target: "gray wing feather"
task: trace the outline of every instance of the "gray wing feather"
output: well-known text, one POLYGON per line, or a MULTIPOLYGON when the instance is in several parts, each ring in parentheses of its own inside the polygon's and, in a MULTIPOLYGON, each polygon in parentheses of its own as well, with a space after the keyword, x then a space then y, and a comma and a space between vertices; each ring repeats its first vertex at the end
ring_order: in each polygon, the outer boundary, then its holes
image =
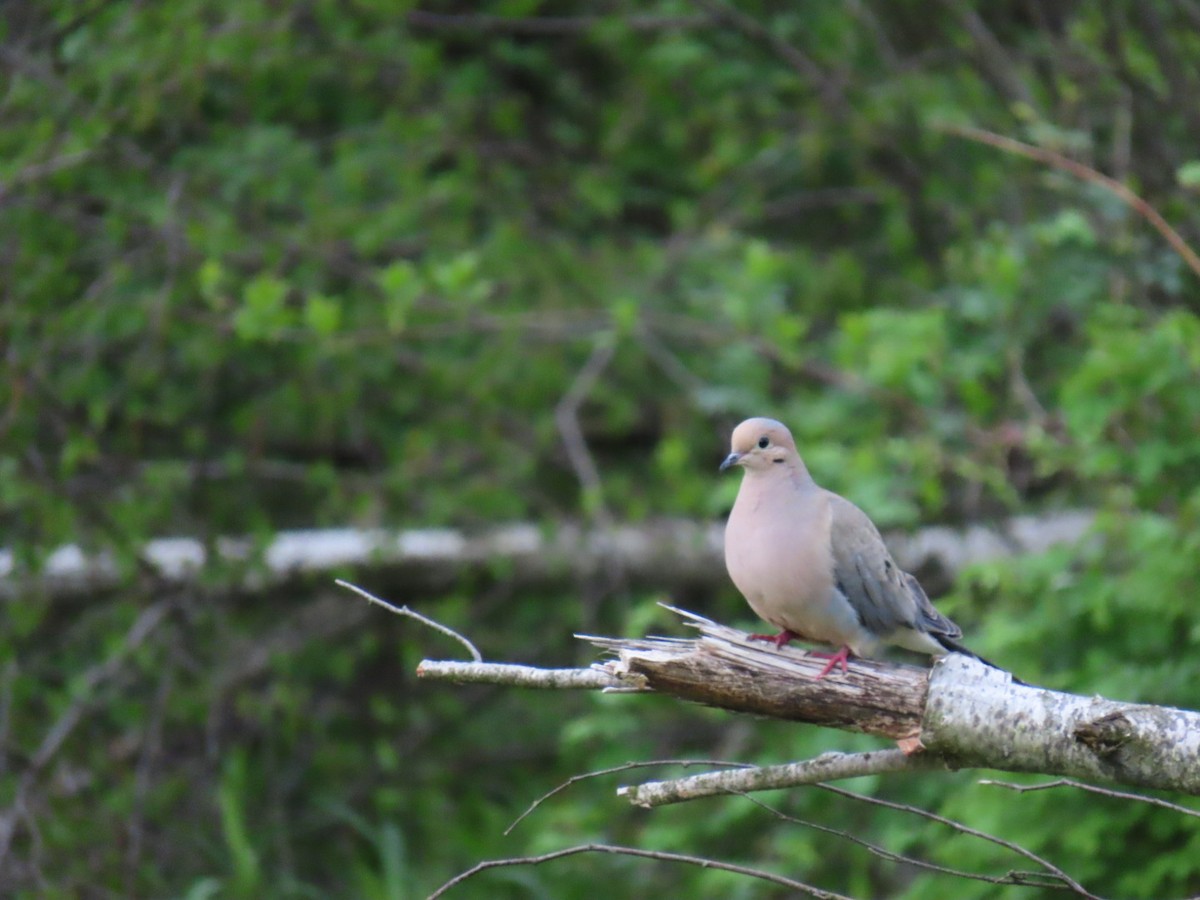
MULTIPOLYGON (((888 552, 878 531, 868 517, 857 506, 836 495, 831 495, 833 519, 831 534, 836 581, 857 613, 864 627, 877 636, 884 637, 902 628, 918 628, 919 600, 913 594, 908 582, 909 577, 898 568, 888 552)), ((933 606, 925 599, 931 611, 933 606)))
POLYGON ((904 577, 909 590, 915 600, 922 630, 948 639, 955 642, 962 638, 962 630, 958 625, 941 613, 934 607, 916 578, 910 574, 904 572, 904 577))
MULTIPOLYGON (((880 638, 886 639, 906 629, 926 635, 947 650, 968 654, 991 666, 996 666, 960 644, 962 629, 935 608, 914 576, 899 569, 887 550, 878 531, 865 513, 845 499, 830 493, 832 514, 831 537, 835 582, 855 611, 865 629, 880 638)), ((895 641, 903 646, 916 649, 911 643, 895 641)))
POLYGON ((858 579, 851 578, 847 588, 847 595, 866 628, 877 636, 887 636, 902 627, 912 627, 904 597, 895 590, 893 585, 880 578, 880 571, 869 563, 860 553, 854 556, 854 569, 858 579))

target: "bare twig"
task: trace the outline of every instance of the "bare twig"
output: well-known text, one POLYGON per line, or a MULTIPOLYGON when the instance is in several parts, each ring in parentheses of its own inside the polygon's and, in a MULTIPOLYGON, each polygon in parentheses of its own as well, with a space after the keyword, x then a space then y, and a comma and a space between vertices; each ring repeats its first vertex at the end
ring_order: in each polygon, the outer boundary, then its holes
POLYGON ((81 689, 77 698, 64 712, 45 736, 30 760, 28 772, 41 770, 56 754, 87 711, 96 688, 117 673, 127 658, 159 624, 171 607, 171 602, 162 601, 144 609, 135 620, 116 651, 105 661, 90 668, 81 679, 81 689))
POLYGON ((739 9, 735 4, 718 0, 698 0, 700 5, 748 37, 763 44, 799 74, 814 83, 827 107, 835 111, 844 109, 845 103, 844 87, 837 78, 829 75, 810 57, 797 47, 777 35, 752 16, 739 9))
POLYGON ((6 182, 0 183, 0 202, 3 202, 12 189, 18 186, 27 184, 62 170, 81 164, 93 155, 94 151, 89 149, 64 154, 34 163, 29 164, 15 174, 6 182))
POLYGON ((994 835, 972 828, 957 821, 911 805, 889 801, 826 784, 818 784, 817 787, 830 793, 886 808, 909 813, 944 825, 960 833, 992 843, 1005 848, 1035 863, 1066 885, 1075 893, 1090 900, 1102 900, 1098 896, 1088 891, 1080 884, 1051 862, 1020 845, 994 835))
POLYGON ((991 78, 1010 103, 1021 102, 1032 108, 1037 107, 1032 94, 1020 76, 1020 67, 1016 65, 1001 42, 994 35, 978 12, 964 5, 945 0, 944 4, 959 20, 979 49, 983 72, 991 78))
POLYGON ((708 388, 708 384, 693 373, 654 331, 650 326, 643 326, 637 330, 636 336, 647 356, 660 370, 667 377, 680 388, 693 397, 708 388))
POLYGON ((1064 890, 1071 889, 1052 876, 1036 872, 1011 871, 1002 876, 994 876, 940 865, 892 851, 857 836, 845 830, 798 818, 783 812, 753 797, 742 794, 745 799, 781 820, 842 838, 862 847, 872 854, 886 860, 901 863, 941 874, 1002 885, 1014 885, 1064 890))
POLYGON ((170 666, 165 666, 162 670, 149 718, 142 732, 141 741, 134 777, 134 789, 133 804, 125 830, 127 843, 125 855, 126 871, 126 893, 131 896, 137 893, 136 885, 145 842, 145 822, 147 801, 150 795, 154 770, 162 751, 162 739, 163 725, 174 683, 175 670, 170 666))
POLYGON ((1177 7, 1184 15, 1191 24, 1192 28, 1200 31, 1200 5, 1193 0, 1180 0, 1177 7))
POLYGON ((1034 418, 1040 422, 1045 422, 1050 419, 1050 415, 1038 398, 1027 378, 1024 367, 1023 350, 1014 346, 1008 349, 1006 356, 1010 382, 1010 390, 1015 400, 1034 418))
POLYGON ((473 643, 457 632, 425 616, 410 609, 406 606, 398 607, 373 595, 357 586, 339 579, 335 579, 335 583, 356 593, 368 600, 398 615, 410 617, 433 629, 458 641, 466 647, 475 663, 482 663, 482 656, 473 643))
POLYGON ((4 666, 3 671, 0 675, 0 722, 0 775, 8 769, 8 755, 7 748, 11 722, 13 686, 17 673, 17 664, 16 659, 9 659, 4 666))
POLYGON ((906 754, 898 748, 849 754, 836 752, 825 753, 813 759, 783 765, 747 768, 724 772, 714 772, 668 781, 649 782, 638 785, 620 787, 617 793, 634 805, 649 808, 707 797, 793 787, 840 779, 906 771, 924 771, 946 767, 942 758, 925 754, 906 754))
POLYGON ((1022 793, 1038 791, 1062 787, 1072 787, 1095 794, 1116 799, 1137 801, 1153 805, 1189 816, 1200 817, 1200 811, 1164 800, 1135 793, 1103 788, 1071 779, 1063 778, 1048 782, 1025 785, 997 780, 985 779, 978 781, 980 785, 998 786, 1022 793))
POLYGON ((861 0, 847 0, 846 5, 853 17, 859 20, 874 39, 880 55, 888 69, 894 72, 901 70, 902 64, 899 54, 887 34, 886 30, 870 7, 861 0))
POLYGON ((821 900, 854 900, 845 895, 827 891, 799 881, 765 871, 706 858, 668 852, 594 843, 590 843, 534 856, 484 861, 461 873, 445 883, 430 895, 428 900, 435 900, 460 883, 487 869, 520 865, 536 865, 574 855, 591 852, 623 855, 668 862, 677 862, 709 869, 725 871, 765 881, 798 891, 821 900))
POLYGON ((24 821, 30 829, 34 829, 34 822, 28 811, 28 799, 41 772, 53 759, 92 705, 95 693, 101 684, 115 676, 128 658, 145 640, 174 606, 173 601, 164 600, 147 607, 136 618, 119 645, 108 658, 88 669, 80 680, 80 690, 76 697, 55 722, 32 755, 19 780, 12 800, 7 809, 0 811, 0 869, 3 868, 19 823, 24 821))
POLYGON ((578 782, 634 769, 665 766, 680 766, 685 767, 703 765, 712 767, 725 766, 735 768, 746 768, 751 764, 713 760, 652 760, 625 763, 621 765, 572 776, 549 791, 540 796, 505 829, 503 834, 507 835, 522 821, 532 813, 544 802, 578 782))
POLYGON ((586 498, 595 503, 603 523, 611 521, 604 500, 600 476, 583 434, 578 415, 580 408, 598 379, 615 355, 616 343, 611 334, 603 333, 597 337, 590 355, 570 386, 555 408, 555 418, 568 458, 585 494, 586 498))
POLYGON ((1103 187, 1123 201, 1157 230, 1196 275, 1200 278, 1200 257, 1154 207, 1124 184, 1088 166, 1054 151, 1028 144, 1012 138, 975 127, 949 124, 934 126, 942 132, 981 143, 1064 170, 1087 182, 1103 187))

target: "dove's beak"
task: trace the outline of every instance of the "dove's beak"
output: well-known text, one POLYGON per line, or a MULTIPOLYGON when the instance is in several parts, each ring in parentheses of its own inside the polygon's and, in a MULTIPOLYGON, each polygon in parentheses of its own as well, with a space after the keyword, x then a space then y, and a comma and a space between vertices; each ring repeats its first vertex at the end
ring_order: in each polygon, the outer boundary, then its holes
POLYGON ((719 472, 723 472, 732 466, 740 464, 743 455, 735 452, 729 454, 721 464, 719 468, 719 472))

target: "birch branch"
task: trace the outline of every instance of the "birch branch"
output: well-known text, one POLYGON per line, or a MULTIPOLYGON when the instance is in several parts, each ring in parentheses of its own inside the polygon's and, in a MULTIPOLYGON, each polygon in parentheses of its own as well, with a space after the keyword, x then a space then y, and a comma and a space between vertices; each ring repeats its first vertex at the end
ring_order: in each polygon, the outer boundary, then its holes
POLYGON ((650 808, 705 797, 724 794, 737 794, 799 786, 870 775, 887 774, 903 771, 924 771, 946 767, 943 760, 928 754, 906 754, 899 748, 851 754, 833 752, 823 754, 810 760, 775 766, 740 768, 663 781, 648 782, 638 785, 618 787, 617 794, 636 806, 650 808))
POLYGON ((600 690, 612 688, 620 690, 628 689, 641 690, 634 684, 625 682, 616 676, 597 669, 547 669, 515 664, 423 660, 417 667, 417 676, 429 680, 443 680, 458 684, 480 683, 540 689, 581 689, 600 690))
MULTIPOLYGON (((590 528, 569 522, 550 528, 515 522, 475 533, 454 529, 385 530, 347 528, 280 532, 264 545, 247 538, 222 537, 209 544, 190 538, 161 538, 147 542, 138 554, 146 569, 167 584, 186 584, 197 580, 202 570, 217 565, 243 567, 242 585, 252 589, 271 587, 299 577, 338 572, 353 567, 358 578, 415 588, 435 588, 453 583, 466 575, 487 575, 499 561, 511 570, 513 582, 522 585, 554 584, 590 578, 618 566, 631 585, 669 588, 724 585, 727 579, 722 560, 723 524, 666 519, 646 524, 590 528)), ((903 569, 920 572, 927 587, 972 563, 1043 550, 1052 546, 1077 542, 1085 536, 1095 516, 1089 511, 1066 511, 1039 516, 1026 516, 960 529, 937 526, 906 534, 887 534, 888 545, 903 569)), ((126 576, 111 552, 86 552, 77 545, 66 545, 52 552, 34 573, 21 568, 15 550, 0 548, 0 600, 13 599, 28 589, 63 597, 82 597, 123 584, 126 576)))
POLYGON ((658 805, 706 796, 770 789, 884 772, 935 768, 979 768, 1083 778, 1200 795, 1200 712, 1081 696, 1013 683, 1011 675, 956 653, 926 669, 871 660, 853 660, 846 674, 815 680, 822 663, 789 646, 780 650, 749 640, 745 634, 677 609, 700 634, 696 639, 662 638, 625 639, 581 636, 616 657, 587 669, 551 670, 486 663, 422 661, 417 674, 428 680, 476 681, 530 687, 649 691, 729 710, 862 732, 898 740, 903 750, 821 757, 789 766, 725 771, 622 789, 622 795, 637 805, 658 805))

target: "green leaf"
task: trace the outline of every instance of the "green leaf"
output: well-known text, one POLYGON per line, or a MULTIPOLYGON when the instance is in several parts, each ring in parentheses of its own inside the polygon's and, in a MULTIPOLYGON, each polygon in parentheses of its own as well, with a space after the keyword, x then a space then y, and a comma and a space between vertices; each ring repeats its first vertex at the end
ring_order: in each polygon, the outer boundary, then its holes
POLYGON ((479 254, 474 251, 466 251, 440 263, 433 265, 430 272, 430 280, 435 289, 450 301, 463 301, 474 304, 486 298, 492 288, 492 282, 480 275, 481 261, 479 254))
POLYGON ((336 333, 341 326, 342 310, 340 303, 336 300, 320 294, 313 294, 306 299, 303 316, 306 326, 319 336, 330 336, 336 333))
POLYGON ((248 341, 258 341, 278 338, 282 332, 294 323, 295 316, 287 305, 288 283, 271 273, 263 273, 250 280, 244 287, 241 306, 234 315, 234 330, 239 337, 248 341))
POLYGON ((385 268, 378 275, 378 282, 384 293, 384 320, 389 333, 398 334, 404 330, 407 325, 409 317, 425 290, 425 284, 415 265, 407 260, 398 260, 385 268))
POLYGON ((1200 160, 1191 160, 1178 168, 1176 172, 1176 179, 1181 186, 1193 190, 1200 189, 1200 160))

